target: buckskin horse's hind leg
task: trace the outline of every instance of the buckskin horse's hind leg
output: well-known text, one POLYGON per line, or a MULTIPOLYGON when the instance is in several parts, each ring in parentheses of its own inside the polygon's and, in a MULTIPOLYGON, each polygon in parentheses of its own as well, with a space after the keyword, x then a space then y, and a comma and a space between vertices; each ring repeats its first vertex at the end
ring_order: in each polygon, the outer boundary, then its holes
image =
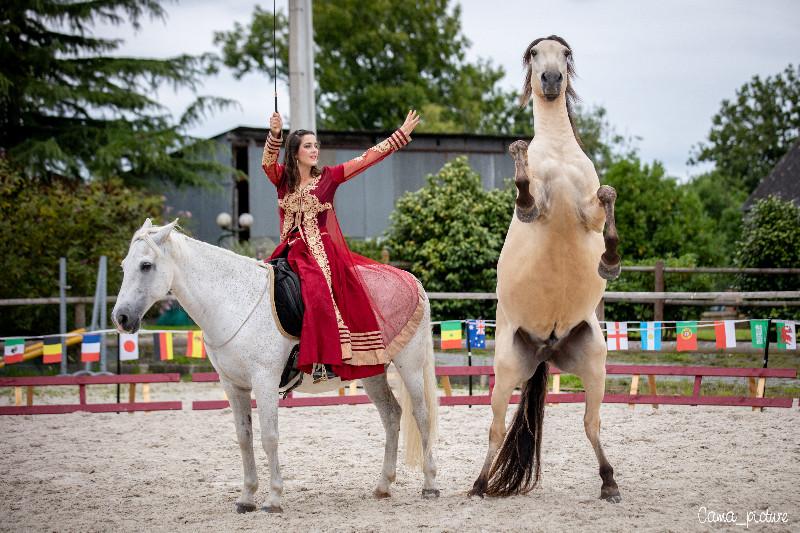
POLYGON ((528 143, 519 139, 509 146, 509 152, 515 163, 515 184, 518 190, 515 211, 517 218, 522 222, 526 223, 531 222, 537 218, 539 214, 534 198, 530 192, 530 180, 528 173, 527 153, 528 143))
POLYGON ((619 239, 615 223, 614 208, 616 197, 616 191, 611 187, 607 185, 602 185, 597 192, 597 197, 605 211, 606 230, 604 235, 605 247, 605 251, 602 255, 599 263, 598 270, 599 275, 604 279, 609 280, 614 280, 619 276, 621 269, 621 262, 617 250, 619 239))
POLYGON ((585 403, 584 426, 585 432, 595 452, 599 467, 599 472, 602 482, 600 498, 612 503, 617 503, 621 501, 620 491, 614 478, 614 471, 605 454, 600 441, 600 411, 605 389, 605 365, 607 352, 604 337, 596 318, 589 324, 585 322, 573 329, 574 334, 570 334, 569 338, 559 345, 552 360, 562 371, 574 374, 580 378, 585 390, 585 403))
POLYGON ((386 438, 384 458, 381 476, 373 493, 376 498, 390 498, 390 484, 395 481, 400 427, 401 409, 388 384, 386 374, 382 374, 363 379, 361 381, 367 394, 377 409, 386 432, 386 438))

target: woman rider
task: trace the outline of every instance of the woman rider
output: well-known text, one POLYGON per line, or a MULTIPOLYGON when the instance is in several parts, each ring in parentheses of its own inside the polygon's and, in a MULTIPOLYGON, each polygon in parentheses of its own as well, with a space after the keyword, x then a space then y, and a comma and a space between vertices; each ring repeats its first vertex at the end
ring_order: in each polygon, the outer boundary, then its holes
POLYGON ((288 135, 282 165, 277 162, 282 140, 282 119, 278 113, 273 113, 261 164, 269 180, 277 187, 280 218, 280 242, 270 258, 285 257, 300 279, 305 310, 301 332, 298 368, 305 373, 313 374, 316 381, 327 378, 324 364, 344 380, 363 378, 383 372, 384 366, 403 346, 421 318, 417 282, 410 274, 356 255, 350 251, 340 231, 334 208, 334 197, 338 186, 410 143, 410 135, 419 122, 419 115, 412 109, 403 123, 390 137, 351 160, 339 165, 318 167, 319 144, 314 133, 306 130, 297 130, 288 135))

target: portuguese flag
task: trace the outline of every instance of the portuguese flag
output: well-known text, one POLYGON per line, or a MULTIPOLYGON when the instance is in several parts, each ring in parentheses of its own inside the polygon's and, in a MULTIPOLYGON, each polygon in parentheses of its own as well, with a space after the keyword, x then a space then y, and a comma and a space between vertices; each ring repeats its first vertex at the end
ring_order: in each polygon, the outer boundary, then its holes
POLYGON ((677 322, 677 351, 688 351, 697 350, 697 321, 687 321, 685 322, 677 322))
POLYGON ((155 335, 154 342, 154 347, 155 355, 161 360, 173 360, 173 344, 172 333, 166 333, 159 333, 155 335))
POLYGON ((462 336, 461 325, 461 321, 443 321, 441 324, 441 350, 456 349, 460 349, 462 336))

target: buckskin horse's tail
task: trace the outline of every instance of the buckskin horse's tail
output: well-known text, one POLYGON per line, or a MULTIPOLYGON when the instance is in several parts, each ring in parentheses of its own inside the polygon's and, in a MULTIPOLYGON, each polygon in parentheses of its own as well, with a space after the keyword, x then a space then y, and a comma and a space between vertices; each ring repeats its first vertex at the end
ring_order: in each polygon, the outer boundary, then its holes
POLYGON ((489 496, 507 496, 527 493, 535 487, 539 480, 542 432, 548 375, 548 365, 546 361, 539 364, 534 374, 527 382, 521 395, 520 402, 502 445, 496 456, 489 473, 489 480, 485 494, 489 496))
POLYGON ((402 385, 401 398, 401 431, 404 435, 405 459, 406 464, 413 468, 421 468, 425 456, 437 439, 438 429, 438 409, 439 405, 435 372, 435 365, 433 339, 431 332, 429 302, 425 301, 426 307, 423 318, 418 328, 418 332, 424 332, 424 341, 422 369, 424 399, 427 413, 428 431, 429 436, 427 449, 423 449, 421 435, 413 414, 413 402, 406 386, 402 385))

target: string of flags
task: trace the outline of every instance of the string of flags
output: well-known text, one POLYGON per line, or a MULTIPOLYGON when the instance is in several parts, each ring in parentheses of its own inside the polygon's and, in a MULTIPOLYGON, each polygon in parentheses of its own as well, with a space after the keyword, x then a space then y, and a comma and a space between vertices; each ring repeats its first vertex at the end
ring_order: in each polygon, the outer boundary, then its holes
MULTIPOLYGON (((629 333, 640 332, 641 349, 645 351, 661 351, 664 331, 675 330, 676 350, 680 352, 698 350, 698 328, 714 328, 715 347, 721 349, 735 348, 738 342, 735 333, 736 323, 749 322, 751 337, 749 341, 753 348, 766 348, 769 323, 774 323, 777 331, 776 342, 778 350, 797 350, 797 322, 792 320, 745 319, 741 320, 696 321, 604 322, 608 350, 629 350, 629 333), (639 327, 628 328, 629 324, 638 324, 639 327)), ((10 337, 0 338, 4 342, 3 361, 6 365, 22 362, 26 351, 26 341, 40 339, 44 365, 61 363, 62 346, 68 337, 82 337, 80 362, 96 362, 100 360, 101 334, 117 334, 116 330, 105 330, 82 334, 77 333, 24 337, 10 337)), ((495 322, 490 320, 471 319, 432 322, 441 326, 441 350, 461 349, 465 333, 468 349, 486 349, 486 328, 495 326, 495 322)), ((202 331, 188 330, 184 331, 141 331, 143 335, 153 334, 154 355, 161 361, 174 360, 173 335, 186 335, 186 358, 207 358, 202 331)), ((121 361, 137 360, 139 356, 139 333, 128 334, 119 333, 119 353, 121 361)))
MULTIPOLYGON (((715 347, 721 349, 735 348, 738 342, 735 333, 736 323, 749 322, 751 337, 749 341, 753 348, 765 348, 767 344, 767 335, 770 322, 775 323, 777 334, 777 348, 784 350, 797 350, 796 330, 797 322, 789 320, 745 319, 747 320, 692 321, 605 322, 606 341, 608 350, 620 351, 629 350, 629 332, 640 332, 641 349, 645 351, 661 351, 664 331, 675 330, 676 351, 696 351, 698 347, 698 329, 714 327, 715 347), (639 327, 629 328, 628 324, 638 324, 639 327)), ((482 320, 455 320, 440 322, 441 332, 441 350, 462 349, 462 324, 466 323, 467 348, 485 348, 485 331, 487 326, 494 327, 494 322, 482 320)))
MULTIPOLYGON (((12 337, 4 338, 3 362, 7 365, 22 362, 26 351, 26 341, 42 339, 38 346, 29 345, 28 348, 42 348, 42 363, 47 364, 61 364, 62 348, 67 338, 82 336, 80 347, 80 361, 84 363, 100 361, 101 334, 116 333, 114 329, 83 334, 75 333, 63 335, 53 335, 30 337, 12 337)), ((173 350, 173 335, 186 335, 186 351, 185 356, 189 358, 207 358, 202 331, 190 330, 188 331, 162 331, 148 332, 144 331, 131 334, 119 333, 119 356, 121 361, 130 361, 139 359, 139 336, 152 334, 155 355, 160 360, 173 360, 175 354, 173 350)))

